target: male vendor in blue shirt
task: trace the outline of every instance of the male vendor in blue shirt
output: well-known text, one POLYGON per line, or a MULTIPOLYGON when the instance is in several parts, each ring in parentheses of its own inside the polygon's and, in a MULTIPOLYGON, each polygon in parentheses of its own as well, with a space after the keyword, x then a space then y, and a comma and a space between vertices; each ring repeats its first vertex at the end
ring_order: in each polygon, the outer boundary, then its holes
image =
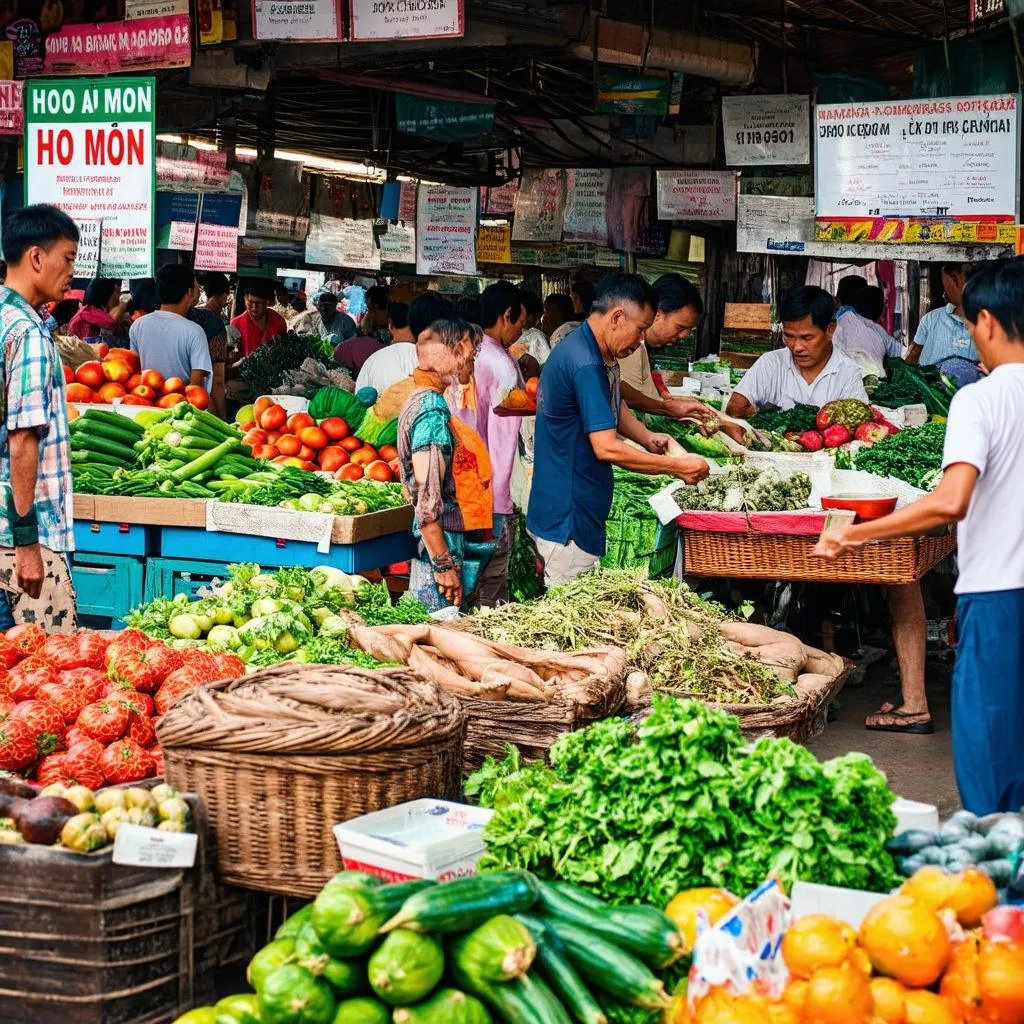
POLYGON ((545 566, 545 582, 550 586, 565 582, 598 563, 605 549, 605 525, 612 504, 613 464, 638 473, 672 475, 694 485, 709 474, 705 459, 687 453, 666 434, 653 433, 634 417, 620 397, 619 360, 637 350, 654 320, 657 301, 648 282, 636 275, 612 273, 598 285, 590 316, 552 351, 541 376, 535 438, 535 465, 526 524, 545 566))

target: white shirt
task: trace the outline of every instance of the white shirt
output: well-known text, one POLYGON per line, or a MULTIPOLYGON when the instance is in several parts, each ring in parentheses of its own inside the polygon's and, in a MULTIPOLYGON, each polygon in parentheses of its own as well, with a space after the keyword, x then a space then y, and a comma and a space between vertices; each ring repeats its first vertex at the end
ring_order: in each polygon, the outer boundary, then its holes
POLYGON ((391 344, 371 354, 361 368, 356 381, 356 390, 366 387, 372 387, 380 394, 394 384, 411 376, 418 364, 415 343, 398 341, 391 344))
POLYGON ((213 367, 205 331, 197 324, 174 312, 158 310, 142 316, 132 324, 129 331, 130 349, 138 354, 142 369, 157 369, 165 378, 177 376, 188 382, 193 370, 203 370, 207 376, 203 379, 208 386, 213 367))
POLYGON ((820 407, 831 401, 846 398, 857 399, 868 404, 868 397, 864 388, 861 367, 834 347, 832 356, 811 384, 806 383, 788 348, 769 351, 760 356, 733 389, 757 408, 771 404, 783 410, 789 409, 798 404, 807 404, 820 407))
POLYGON ((864 373, 870 373, 879 376, 884 376, 884 360, 887 356, 903 357, 903 346, 879 325, 853 311, 849 310, 839 317, 833 337, 833 346, 857 363, 864 373))
POLYGON ((1020 489, 1024 476, 1024 447, 1021 443, 1020 426, 1024 419, 1024 364, 1006 364, 995 368, 988 376, 956 392, 950 407, 943 457, 943 469, 958 462, 973 465, 980 473, 965 517, 957 532, 959 576, 955 589, 958 594, 1024 589, 1024 513, 1021 506, 1020 489))

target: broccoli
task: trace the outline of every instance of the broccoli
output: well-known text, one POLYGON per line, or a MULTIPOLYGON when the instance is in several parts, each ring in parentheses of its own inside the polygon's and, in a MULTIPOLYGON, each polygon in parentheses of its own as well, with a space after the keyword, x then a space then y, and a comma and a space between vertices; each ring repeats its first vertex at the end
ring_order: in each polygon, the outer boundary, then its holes
POLYGON ((673 492, 673 497, 682 511, 784 511, 805 508, 811 491, 810 477, 805 473, 797 473, 787 480, 781 480, 773 470, 741 466, 710 477, 695 486, 680 485, 673 492))

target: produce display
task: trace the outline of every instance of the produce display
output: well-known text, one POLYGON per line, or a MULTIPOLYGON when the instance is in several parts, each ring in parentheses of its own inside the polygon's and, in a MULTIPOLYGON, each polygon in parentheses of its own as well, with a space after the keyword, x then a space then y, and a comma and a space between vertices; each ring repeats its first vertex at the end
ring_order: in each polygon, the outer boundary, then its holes
POLYGON ((806 508, 811 491, 811 481, 808 473, 798 472, 783 480, 773 469, 759 469, 748 466, 730 466, 726 472, 711 475, 696 485, 681 484, 671 493, 681 511, 757 512, 794 510, 806 508))
POLYGON ((635 570, 604 569, 581 574, 571 582, 549 589, 544 597, 524 604, 508 604, 478 612, 462 620, 466 630, 489 640, 535 650, 574 651, 606 645, 623 648, 628 666, 642 673, 641 679, 656 689, 718 702, 760 704, 797 692, 794 688, 839 672, 836 659, 804 646, 794 637, 766 627, 729 619, 720 607, 704 601, 677 580, 651 580, 635 570))
POLYGON ((923 490, 933 489, 941 477, 942 456, 945 437, 945 423, 935 422, 918 427, 907 428, 878 442, 871 447, 858 452, 854 457, 853 464, 856 469, 873 473, 880 476, 892 476, 923 490))
POLYGON ((768 405, 761 408, 755 416, 751 417, 748 421, 751 426, 758 430, 784 435, 788 433, 799 433, 809 430, 817 430, 817 417, 819 410, 815 405, 797 404, 787 410, 781 410, 776 407, 768 405))
POLYGON ((54 783, 39 789, 12 776, 0 777, 0 845, 34 844, 59 847, 79 853, 90 853, 111 845, 122 825, 129 824, 180 833, 191 831, 191 817, 188 805, 173 787, 162 783, 151 790, 139 787, 93 790, 86 786, 54 783))
POLYGON ((536 412, 537 393, 539 386, 539 377, 530 377, 523 388, 517 387, 510 389, 499 404, 498 408, 514 413, 520 411, 527 413, 536 412))
POLYGON ((12 626, 0 640, 0 770, 22 773, 43 785, 60 784, 98 789, 103 785, 134 782, 163 773, 162 755, 156 742, 154 722, 182 693, 203 683, 243 675, 244 663, 235 655, 194 650, 176 650, 136 629, 125 629, 112 640, 86 629, 72 635, 47 635, 35 624, 12 626))
POLYGON ((557 1024, 574 1020, 586 1024, 629 1019, 654 1019, 671 1004, 664 973, 687 952, 674 921, 654 906, 611 906, 571 885, 541 882, 527 871, 500 872, 446 882, 412 881, 388 885, 363 872, 344 871, 327 883, 313 903, 289 917, 249 964, 247 979, 255 991, 184 1015, 175 1024, 218 1024, 218 1012, 245 1007, 249 1020, 269 1024, 557 1024))
POLYGON ((254 458, 312 471, 319 470, 334 474, 338 480, 359 480, 364 477, 380 482, 390 482, 399 475, 397 440, 397 419, 382 421, 368 408, 343 391, 338 391, 348 402, 334 401, 350 409, 353 402, 359 413, 348 419, 333 414, 317 421, 311 413, 302 412, 289 415, 285 409, 265 396, 240 411, 239 425, 244 432, 243 444, 250 448, 254 458))
POLYGON ((936 366, 923 366, 909 364, 899 359, 887 359, 885 364, 887 379, 879 382, 872 394, 872 401, 877 405, 894 408, 912 404, 924 404, 930 415, 948 416, 950 400, 957 389, 955 382, 944 376, 936 366))
POLYGON ((168 408, 186 402, 200 409, 208 409, 210 398, 206 390, 179 377, 166 378, 156 370, 141 368, 138 354, 125 348, 110 348, 103 359, 83 363, 74 370, 64 366, 66 400, 70 403, 88 404, 92 403, 111 404, 116 400, 128 405, 168 408))
POLYGON ((238 365, 239 373, 253 395, 266 395, 282 384, 286 372, 299 367, 308 359, 327 364, 333 362, 333 348, 329 342, 314 334, 300 335, 290 332, 261 344, 256 350, 241 360, 238 365))
POLYGON ((700 703, 656 694, 650 715, 638 724, 611 718, 561 736, 550 750, 550 762, 523 762, 514 747, 502 763, 491 759, 467 781, 466 792, 496 812, 484 832, 487 848, 479 870, 527 869, 542 878, 569 881, 604 899, 624 903, 643 901, 664 908, 677 893, 703 885, 745 894, 772 874, 788 887, 795 879, 886 892, 898 878, 892 856, 884 848, 896 825, 891 789, 866 755, 850 754, 822 763, 805 748, 785 739, 764 738, 748 748, 735 717, 700 703))
POLYGON ((312 358, 305 358, 298 367, 286 370, 281 376, 280 383, 273 388, 273 394, 313 397, 325 388, 351 391, 354 387, 354 382, 348 370, 335 364, 312 358))
POLYGON ((429 618, 425 605, 406 594, 393 606, 385 583, 373 584, 362 576, 351 576, 329 565, 309 570, 295 566, 266 575, 253 563, 229 565, 229 580, 212 588, 209 596, 192 599, 183 593, 171 598, 159 597, 126 614, 125 620, 149 637, 168 642, 174 650, 209 652, 222 658, 227 651, 240 666, 265 667, 284 661, 326 664, 352 663, 373 669, 384 663, 349 642, 362 626, 426 622, 429 618))
MULTIPOLYGON (((616 466, 614 470, 614 486, 612 506, 606 524, 606 550, 601 562, 603 567, 614 568, 650 566, 652 558, 657 552, 662 527, 649 501, 650 497, 673 483, 673 478, 665 476, 653 476, 631 472, 616 466)), ((667 532, 671 540, 669 557, 674 561, 676 530, 672 526, 667 532)))
POLYGON ((665 433, 680 443, 686 450, 710 459, 725 460, 733 456, 732 450, 716 435, 718 428, 717 418, 711 425, 715 430, 708 428, 710 436, 706 436, 700 429, 696 422, 685 420, 677 420, 660 416, 646 416, 645 420, 649 429, 657 433, 665 433))

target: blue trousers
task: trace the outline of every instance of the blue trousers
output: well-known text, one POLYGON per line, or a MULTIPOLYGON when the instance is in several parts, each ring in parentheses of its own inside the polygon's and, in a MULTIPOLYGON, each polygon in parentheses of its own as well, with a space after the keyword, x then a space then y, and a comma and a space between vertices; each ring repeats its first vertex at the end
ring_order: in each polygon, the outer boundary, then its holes
POLYGON ((957 624, 958 642, 952 693, 952 739, 956 781, 963 806, 978 815, 1019 810, 1024 806, 1024 589, 961 595, 958 601, 957 624))

